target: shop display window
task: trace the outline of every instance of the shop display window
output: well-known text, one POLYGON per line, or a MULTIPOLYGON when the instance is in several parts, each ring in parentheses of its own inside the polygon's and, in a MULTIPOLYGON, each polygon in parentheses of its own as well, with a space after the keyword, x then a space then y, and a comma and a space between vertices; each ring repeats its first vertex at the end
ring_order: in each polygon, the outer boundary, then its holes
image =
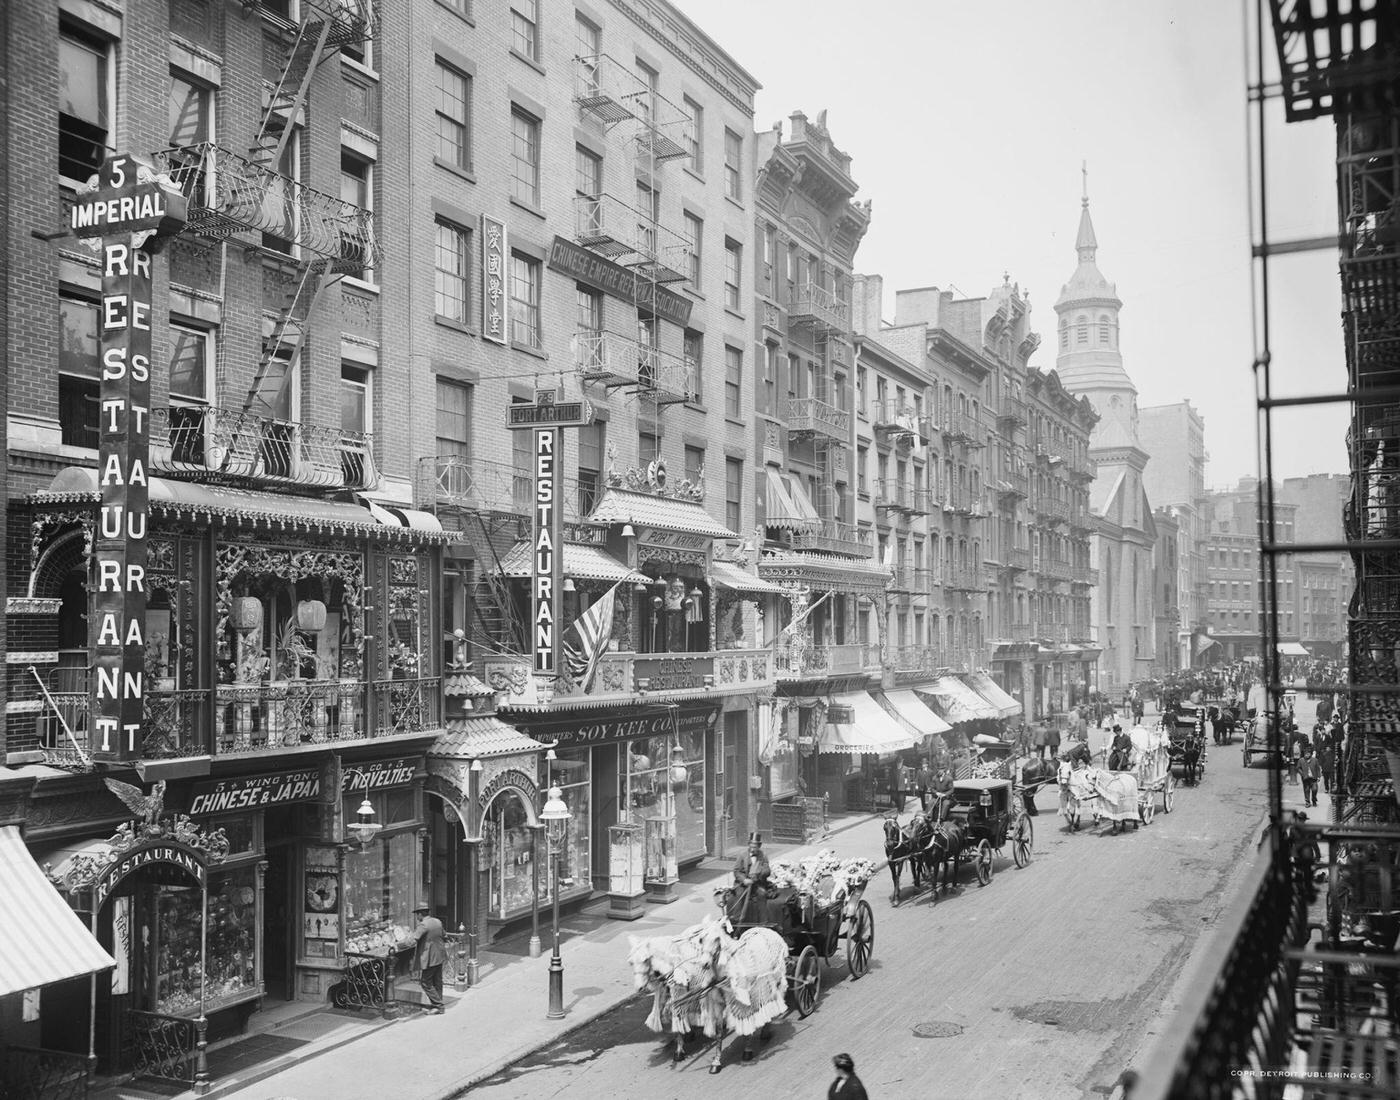
POLYGON ((693 731, 677 737, 659 736, 634 740, 627 745, 627 767, 623 782, 623 804, 628 807, 630 819, 644 823, 646 838, 646 875, 648 880, 669 881, 675 878, 677 863, 704 855, 707 850, 705 787, 704 731, 693 731))
POLYGON ((251 814, 241 814, 233 816, 211 818, 206 825, 209 830, 223 829, 230 845, 229 857, 253 853, 257 848, 254 818, 251 814))
MULTIPOLYGON (((561 759, 582 760, 582 766, 556 768, 553 777, 554 784, 560 787, 563 799, 571 816, 567 824, 564 846, 560 856, 559 873, 561 893, 566 896, 570 890, 580 885, 590 885, 592 876, 591 849, 591 781, 586 764, 588 749, 561 754, 561 759)), ((548 875, 549 867, 541 866, 541 894, 552 901, 551 886, 548 875)))
MULTIPOLYGON (((384 827, 412 823, 417 820, 415 795, 412 786, 369 792, 368 797, 374 812, 374 820, 384 827)), ((354 792, 343 796, 343 819, 347 826, 357 821, 358 810, 366 797, 365 792, 354 792)))
MULTIPOLYGON (((258 993, 258 970, 255 957, 257 914, 254 871, 253 867, 210 873, 208 890, 205 1010, 210 1012, 223 1003, 258 993)), ((200 981, 201 889, 193 885, 153 885, 152 890, 154 921, 142 927, 142 941, 153 973, 154 1011, 167 1015, 192 1016, 200 1012, 200 981)))
MULTIPOLYGON (((508 914, 533 905, 535 884, 533 862, 536 856, 525 807, 515 792, 503 791, 487 808, 484 824, 481 858, 488 881, 488 916, 493 919, 505 919, 508 914)), ((539 886, 541 899, 546 898, 549 887, 548 868, 544 863, 544 840, 541 836, 538 855, 541 860, 539 886)))
POLYGON ((346 852, 344 866, 344 895, 345 951, 358 953, 383 954, 411 937, 413 928, 412 907, 415 903, 415 878, 419 864, 416 835, 409 830, 381 837, 362 847, 354 845, 346 852))

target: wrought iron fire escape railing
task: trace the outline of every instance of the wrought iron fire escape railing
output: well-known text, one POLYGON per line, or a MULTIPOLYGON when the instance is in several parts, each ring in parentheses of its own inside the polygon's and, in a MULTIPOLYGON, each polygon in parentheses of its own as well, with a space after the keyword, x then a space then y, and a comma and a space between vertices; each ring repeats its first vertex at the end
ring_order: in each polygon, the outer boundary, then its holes
MULTIPOLYGON (((1284 683, 1278 650, 1280 566, 1288 554, 1349 553, 1357 575, 1348 628, 1348 679, 1338 696, 1349 711, 1345 740, 1331 776, 1333 821, 1300 823, 1284 810, 1279 767, 1269 773, 1270 829, 1236 910, 1223 925, 1205 973, 1183 1007, 1181 1023, 1146 1064, 1132 1100, 1175 1097, 1394 1096, 1400 1084, 1400 805, 1400 514, 1400 184, 1400 5, 1383 0, 1244 0, 1251 33, 1249 68, 1255 359, 1260 455, 1259 490, 1263 654, 1271 755, 1281 756, 1284 683), (1276 395, 1271 340, 1272 260, 1280 255, 1339 249, 1347 378, 1302 394, 1276 395), (1278 410, 1330 406, 1347 408, 1351 487, 1340 540, 1297 543, 1278 537, 1273 460, 1278 410), (1280 105, 1287 123, 1332 115, 1336 133, 1338 232, 1308 239, 1274 240, 1270 232, 1272 151, 1280 105)), ((1308 683, 1306 690, 1334 690, 1335 684, 1308 683)))

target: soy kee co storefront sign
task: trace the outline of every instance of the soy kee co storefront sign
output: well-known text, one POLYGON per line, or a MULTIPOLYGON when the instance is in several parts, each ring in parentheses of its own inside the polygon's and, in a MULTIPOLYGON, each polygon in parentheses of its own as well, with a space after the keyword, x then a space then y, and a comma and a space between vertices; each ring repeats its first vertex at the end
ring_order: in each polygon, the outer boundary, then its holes
MULTIPOLYGON (((285 772, 248 776, 226 780, 196 784, 193 789, 189 811, 191 817, 270 807, 312 800, 319 798, 321 785, 319 768, 306 768, 285 772)), ((345 765, 342 770, 342 794, 358 793, 408 785, 416 774, 417 758, 398 758, 364 764, 345 765)))
POLYGON ((100 237, 101 273, 98 450, 100 521, 92 549, 95 579, 91 719, 92 755, 104 759, 129 759, 140 755, 140 730, 143 719, 147 547, 151 329, 151 258, 163 239, 180 232, 185 223, 186 200, 171 180, 125 154, 111 156, 76 199, 69 224, 78 238, 100 237))
POLYGON ((608 718, 595 721, 580 721, 578 717, 564 722, 530 723, 525 728, 530 736, 539 740, 555 741, 563 745, 585 745, 673 735, 680 736, 704 732, 713 728, 719 712, 718 706, 678 707, 672 713, 668 709, 643 714, 608 718))

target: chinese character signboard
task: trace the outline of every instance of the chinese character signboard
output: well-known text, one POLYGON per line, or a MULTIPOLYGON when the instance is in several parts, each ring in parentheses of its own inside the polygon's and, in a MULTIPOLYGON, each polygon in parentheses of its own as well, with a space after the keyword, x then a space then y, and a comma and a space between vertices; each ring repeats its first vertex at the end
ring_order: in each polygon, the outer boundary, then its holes
POLYGON ((186 200, 167 177, 157 177, 150 167, 126 155, 110 156, 87 190, 77 195, 70 224, 76 236, 101 238, 100 375, 98 418, 99 526, 93 546, 94 603, 91 750, 96 758, 127 759, 139 756, 144 694, 149 431, 152 300, 151 262, 161 237, 178 233, 185 222, 186 200))
POLYGON ((507 343, 507 290, 506 286, 507 232, 503 223, 482 215, 481 222, 482 261, 482 310, 481 333, 485 339, 501 344, 507 343))

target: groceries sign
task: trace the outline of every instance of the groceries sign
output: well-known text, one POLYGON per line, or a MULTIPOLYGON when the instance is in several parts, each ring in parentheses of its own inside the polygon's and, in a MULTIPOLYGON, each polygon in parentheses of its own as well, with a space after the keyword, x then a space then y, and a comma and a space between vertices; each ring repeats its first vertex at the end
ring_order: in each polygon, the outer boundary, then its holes
POLYGON ((94 604, 91 751, 99 759, 130 759, 140 754, 144 690, 150 386, 152 303, 151 259, 163 238, 179 233, 185 224, 186 199, 171 181, 129 155, 111 156, 72 207, 70 226, 76 236, 101 239, 100 378, 98 415, 99 527, 93 547, 94 604))

